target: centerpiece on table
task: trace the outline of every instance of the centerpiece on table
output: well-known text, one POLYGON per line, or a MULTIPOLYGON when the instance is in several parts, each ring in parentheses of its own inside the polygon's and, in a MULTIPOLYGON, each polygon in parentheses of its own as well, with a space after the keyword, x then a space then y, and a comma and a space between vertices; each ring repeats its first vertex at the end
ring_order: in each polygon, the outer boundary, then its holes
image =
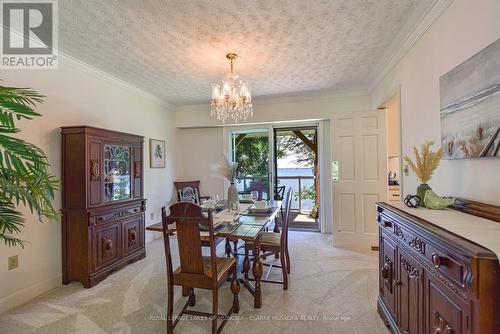
POLYGON ((239 211, 239 203, 238 192, 237 188, 235 184, 236 182, 236 178, 238 167, 238 163, 232 161, 225 155, 223 170, 222 172, 226 179, 230 182, 230 186, 228 189, 227 202, 228 200, 228 209, 234 211, 239 211))
POLYGON ((431 188, 428 184, 434 172, 437 168, 443 155, 443 151, 441 148, 436 151, 432 151, 431 146, 435 143, 432 141, 428 141, 421 145, 420 151, 414 146, 415 163, 407 156, 404 157, 405 162, 407 162, 409 166, 416 175, 418 180, 422 183, 417 187, 417 195, 420 199, 419 206, 425 206, 432 209, 442 209, 454 203, 454 199, 441 198, 433 192, 431 188))

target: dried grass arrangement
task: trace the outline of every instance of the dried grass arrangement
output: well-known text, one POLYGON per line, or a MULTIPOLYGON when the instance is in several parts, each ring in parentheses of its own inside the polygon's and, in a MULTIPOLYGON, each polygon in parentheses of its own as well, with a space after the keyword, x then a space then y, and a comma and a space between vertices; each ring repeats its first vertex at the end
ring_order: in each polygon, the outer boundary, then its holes
POLYGON ((222 167, 222 171, 221 171, 225 178, 231 183, 235 183, 236 178, 238 169, 238 164, 237 162, 233 162, 226 156, 228 155, 224 155, 224 164, 222 167))
POLYGON ((439 165, 440 161, 443 156, 443 151, 441 148, 434 152, 431 150, 431 146, 435 143, 432 141, 428 141, 421 145, 420 153, 414 145, 415 163, 407 156, 404 157, 404 159, 420 181, 425 184, 430 180, 434 172, 439 165))

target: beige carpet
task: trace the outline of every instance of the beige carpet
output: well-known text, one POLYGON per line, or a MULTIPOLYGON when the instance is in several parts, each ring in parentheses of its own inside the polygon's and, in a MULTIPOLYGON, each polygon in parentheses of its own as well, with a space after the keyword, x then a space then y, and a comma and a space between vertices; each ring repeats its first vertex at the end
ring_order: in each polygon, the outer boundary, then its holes
MULTIPOLYGON (((292 266, 291 283, 288 291, 283 291, 281 285, 263 284, 263 307, 258 310, 253 308, 253 298, 243 286, 240 294, 241 312, 225 326, 224 333, 388 333, 376 311, 377 283, 377 256, 366 255, 333 248, 329 237, 318 233, 290 232, 290 239, 292 266)), ((0 316, 0 333, 51 333, 166 333, 166 323, 163 319, 166 313, 166 283, 163 244, 160 238, 147 245, 147 258, 131 265, 114 274, 92 289, 85 289, 78 283, 62 286, 28 304, 0 316)), ((201 320, 188 320, 179 322, 174 333, 209 333, 211 323, 201 320)), ((196 290, 197 302, 196 309, 210 311, 211 292, 196 290)), ((232 298, 228 283, 220 289, 220 314, 230 308, 232 298)), ((176 293, 176 313, 185 302, 177 288, 176 293)))

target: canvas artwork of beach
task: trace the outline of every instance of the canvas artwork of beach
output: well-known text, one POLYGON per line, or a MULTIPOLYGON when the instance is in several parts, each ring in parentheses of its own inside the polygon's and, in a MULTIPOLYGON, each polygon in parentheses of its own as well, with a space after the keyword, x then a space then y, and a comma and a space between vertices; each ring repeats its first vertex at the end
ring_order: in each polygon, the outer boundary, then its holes
POLYGON ((484 158, 500 158, 500 39, 442 76, 440 82, 441 104, 440 108, 442 137, 442 145, 445 159, 484 158))

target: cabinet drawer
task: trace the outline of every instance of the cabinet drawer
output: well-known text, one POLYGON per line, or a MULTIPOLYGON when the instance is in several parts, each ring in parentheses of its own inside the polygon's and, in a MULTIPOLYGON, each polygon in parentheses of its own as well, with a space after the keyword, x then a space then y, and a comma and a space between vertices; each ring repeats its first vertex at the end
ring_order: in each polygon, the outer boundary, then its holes
POLYGON ((141 207, 142 206, 139 205, 131 207, 124 209, 120 209, 106 212, 106 213, 96 215, 93 220, 94 224, 98 225, 100 224, 104 224, 111 221, 118 219, 127 217, 135 215, 141 213, 141 207))
POLYGON ((93 253, 92 256, 93 270, 97 271, 116 261, 120 258, 121 248, 121 234, 122 224, 120 223, 109 225, 95 229, 92 236, 93 253))
POLYGON ((467 265, 467 260, 459 258, 448 251, 444 251, 426 238, 413 230, 408 228, 402 224, 395 221, 389 217, 382 215, 381 216, 379 224, 383 230, 387 231, 406 245, 418 256, 422 258, 425 262, 439 270, 445 276, 462 286, 464 285, 464 272, 467 265))
POLYGON ((139 249, 141 249, 144 244, 144 235, 143 221, 141 216, 131 220, 123 221, 123 255, 124 257, 134 252, 139 249))

